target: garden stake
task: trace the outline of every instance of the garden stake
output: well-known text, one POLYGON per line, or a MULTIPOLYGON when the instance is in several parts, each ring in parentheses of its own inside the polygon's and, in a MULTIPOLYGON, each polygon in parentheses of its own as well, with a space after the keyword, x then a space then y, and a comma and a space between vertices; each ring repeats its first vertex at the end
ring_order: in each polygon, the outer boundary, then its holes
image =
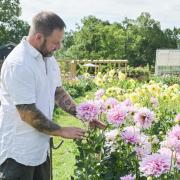
POLYGON ((60 148, 64 141, 65 140, 61 140, 59 144, 56 146, 55 146, 53 142, 53 138, 51 136, 50 141, 50 179, 53 180, 53 166, 52 153, 52 149, 54 149, 55 150, 60 148))

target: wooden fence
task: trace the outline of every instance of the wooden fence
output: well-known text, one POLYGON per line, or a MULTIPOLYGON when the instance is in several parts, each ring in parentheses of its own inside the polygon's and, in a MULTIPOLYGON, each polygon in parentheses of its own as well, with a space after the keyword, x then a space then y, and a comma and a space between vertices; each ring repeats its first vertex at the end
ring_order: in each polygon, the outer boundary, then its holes
POLYGON ((118 69, 122 70, 122 68, 125 73, 127 72, 127 68, 128 60, 60 60, 59 62, 61 65, 61 69, 63 78, 73 78, 77 77, 77 66, 81 65, 83 66, 90 67, 94 67, 94 74, 101 70, 102 65, 106 65, 111 67, 113 69, 118 69), (65 67, 66 65, 66 69, 65 67))

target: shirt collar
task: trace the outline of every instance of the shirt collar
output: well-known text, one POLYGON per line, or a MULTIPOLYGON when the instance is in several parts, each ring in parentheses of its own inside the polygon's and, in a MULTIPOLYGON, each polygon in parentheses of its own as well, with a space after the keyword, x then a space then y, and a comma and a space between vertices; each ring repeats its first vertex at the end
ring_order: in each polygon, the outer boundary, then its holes
POLYGON ((39 59, 43 59, 43 58, 42 54, 29 43, 26 38, 28 37, 25 37, 27 36, 23 37, 22 41, 21 41, 26 47, 30 53, 34 58, 38 60, 39 59))

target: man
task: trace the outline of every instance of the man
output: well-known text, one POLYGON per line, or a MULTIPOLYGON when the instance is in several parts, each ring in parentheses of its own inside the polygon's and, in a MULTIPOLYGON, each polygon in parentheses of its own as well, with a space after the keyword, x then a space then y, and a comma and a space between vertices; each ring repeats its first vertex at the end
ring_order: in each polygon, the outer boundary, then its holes
MULTIPOLYGON (((49 140, 50 136, 59 136, 64 138, 77 139, 83 138, 85 132, 83 129, 75 127, 62 127, 51 121, 54 107, 54 103, 70 114, 74 116, 76 115, 76 104, 69 95, 63 88, 60 79, 60 73, 57 62, 53 56, 53 52, 59 49, 64 33, 65 24, 61 18, 52 12, 41 12, 34 17, 29 32, 28 37, 23 38, 19 45, 9 54, 2 67, 1 74, 1 96, 0 119, 0 179, 7 180, 50 180, 48 151, 49 147, 49 140)), ((97 127, 104 128, 104 124, 96 120, 92 125, 97 127)))

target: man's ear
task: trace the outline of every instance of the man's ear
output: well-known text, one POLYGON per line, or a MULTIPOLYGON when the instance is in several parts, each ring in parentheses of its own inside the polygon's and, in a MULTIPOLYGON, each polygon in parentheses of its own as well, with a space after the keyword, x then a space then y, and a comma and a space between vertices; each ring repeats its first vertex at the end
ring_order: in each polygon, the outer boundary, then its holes
POLYGON ((44 42, 44 38, 43 34, 39 33, 38 33, 36 34, 35 35, 35 40, 38 45, 40 45, 44 42))

